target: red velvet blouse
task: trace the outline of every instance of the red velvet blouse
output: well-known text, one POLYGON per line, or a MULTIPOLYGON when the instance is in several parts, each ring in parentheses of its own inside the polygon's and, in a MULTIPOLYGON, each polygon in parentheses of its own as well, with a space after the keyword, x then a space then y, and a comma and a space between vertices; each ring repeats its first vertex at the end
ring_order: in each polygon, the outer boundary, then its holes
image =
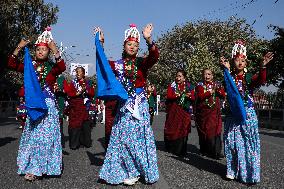
MULTIPOLYGON (((143 59, 142 64, 141 62, 138 66, 137 72, 137 76, 136 80, 135 85, 136 88, 145 87, 146 85, 147 72, 158 60, 159 56, 159 52, 157 47, 155 45, 155 49, 153 50, 149 50, 149 55, 143 59)), ((109 63, 111 67, 115 74, 117 74, 115 68, 115 61, 109 61, 109 63)))
MULTIPOLYGON (((73 97, 77 97, 76 92, 77 94, 77 89, 75 87, 73 83, 68 84, 66 80, 65 79, 63 83, 64 91, 67 95, 67 96, 72 98, 73 97)), ((93 86, 88 86, 87 84, 86 89, 87 96, 91 99, 94 97, 95 90, 93 86)), ((79 85, 84 85, 82 84, 87 82, 88 81, 84 80, 83 81, 79 81, 79 85)))
MULTIPOLYGON (((56 79, 58 75, 65 71, 66 67, 63 59, 62 59, 55 64, 54 65, 51 70, 47 75, 46 78, 46 82, 51 89, 53 89, 54 83, 56 83, 56 79)), ((8 57, 8 66, 9 68, 22 73, 24 72, 24 64, 19 62, 19 60, 15 57, 11 55, 11 56, 8 57)))
MULTIPOLYGON (((199 101, 204 101, 206 99, 211 97, 212 96, 210 92, 211 91, 205 91, 203 86, 199 85, 196 87, 196 91, 197 99, 199 99, 199 101)), ((223 97, 224 99, 225 95, 225 91, 223 87, 219 88, 217 88, 215 92, 216 92, 216 93, 219 97, 223 97)), ((214 83, 211 82, 207 84, 211 85, 214 83)))

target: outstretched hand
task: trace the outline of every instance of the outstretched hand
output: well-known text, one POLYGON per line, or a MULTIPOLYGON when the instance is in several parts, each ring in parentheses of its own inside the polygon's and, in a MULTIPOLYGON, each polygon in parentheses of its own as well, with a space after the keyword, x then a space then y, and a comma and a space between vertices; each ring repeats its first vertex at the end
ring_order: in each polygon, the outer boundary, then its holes
POLYGON ((53 41, 55 40, 51 40, 48 44, 48 46, 51 50, 53 53, 53 54, 57 54, 58 52, 58 50, 55 42, 53 41))
POLYGON ((229 70, 230 70, 230 64, 228 60, 224 57, 222 56, 220 59, 220 64, 222 65, 229 70))
POLYGON ((23 48, 24 47, 29 43, 30 43, 30 40, 26 39, 21 39, 20 43, 18 45, 19 48, 23 48))
POLYGON ((151 34, 153 30, 153 25, 150 23, 148 24, 144 27, 142 31, 144 39, 145 39, 147 43, 151 43, 151 34))
POLYGON ((104 34, 101 28, 99 27, 95 27, 94 31, 94 35, 97 35, 95 34, 99 33, 99 40, 102 42, 104 42, 104 34))
POLYGON ((273 59, 274 54, 271 52, 269 52, 265 54, 263 58, 262 65, 265 66, 273 59))

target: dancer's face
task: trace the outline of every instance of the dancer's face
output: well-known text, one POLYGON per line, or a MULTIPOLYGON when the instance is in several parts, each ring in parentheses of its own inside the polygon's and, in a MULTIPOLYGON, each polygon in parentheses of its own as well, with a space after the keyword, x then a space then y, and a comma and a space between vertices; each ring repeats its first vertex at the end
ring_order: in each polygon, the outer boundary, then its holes
POLYGON ((76 71, 76 76, 78 80, 80 80, 84 78, 85 77, 85 73, 83 69, 79 68, 77 68, 76 71))
POLYGON ((203 77, 204 81, 209 82, 213 81, 213 74, 211 70, 208 69, 204 70, 203 75, 203 77))
POLYGON ((238 72, 245 70, 244 69, 247 65, 246 59, 243 57, 236 57, 234 60, 234 64, 236 69, 237 69, 238 72))
POLYGON ((175 78, 176 82, 177 83, 179 84, 184 82, 185 80, 185 79, 184 75, 180 72, 179 71, 176 75, 176 80, 175 78))
POLYGON ((36 54, 35 52, 36 60, 46 60, 48 58, 49 52, 49 48, 46 46, 37 46, 36 49, 36 54))
POLYGON ((124 47, 124 51, 125 51, 127 55, 133 57, 131 56, 136 56, 138 52, 139 48, 139 43, 135 41, 129 41, 125 43, 124 47))
POLYGON ((154 90, 154 86, 153 85, 149 85, 148 87, 148 91, 153 92, 154 90))

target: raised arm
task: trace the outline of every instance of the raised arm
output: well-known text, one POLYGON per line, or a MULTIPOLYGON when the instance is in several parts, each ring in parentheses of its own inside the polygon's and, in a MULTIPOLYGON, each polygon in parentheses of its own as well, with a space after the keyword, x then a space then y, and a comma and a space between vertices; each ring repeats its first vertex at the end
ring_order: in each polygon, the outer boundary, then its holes
POLYGON ((64 60, 60 58, 59 60, 56 60, 56 64, 52 67, 51 71, 52 75, 57 76, 59 75, 66 70, 66 66, 64 60))
POLYGON ((269 52, 265 54, 262 61, 260 65, 260 69, 259 73, 254 75, 252 78, 252 82, 251 86, 253 89, 259 87, 265 83, 266 81, 266 66, 273 58, 274 54, 271 52, 269 52))
POLYGON ((153 43, 151 32, 152 34, 153 29, 153 25, 150 23, 151 24, 147 24, 143 29, 142 33, 148 47, 149 53, 149 54, 144 60, 142 64, 143 69, 147 70, 151 68, 158 60, 159 56, 159 52, 157 47, 154 42, 153 43))
POLYGON ((31 41, 23 39, 22 39, 18 45, 15 49, 13 53, 8 58, 8 68, 12 69, 16 71, 21 72, 23 73, 24 71, 24 64, 19 62, 18 59, 19 52, 31 41))
POLYGON ((56 62, 56 63, 53 67, 51 71, 52 75, 57 76, 59 75, 66 70, 66 68, 64 60, 61 58, 60 53, 57 48, 56 44, 55 44, 54 40, 53 40, 48 43, 48 46, 50 50, 53 54, 55 58, 56 62))
POLYGON ((19 72, 23 73, 24 71, 24 64, 19 62, 18 57, 16 57, 16 56, 12 54, 12 56, 11 54, 8 58, 8 68, 9 68, 18 72, 19 72))

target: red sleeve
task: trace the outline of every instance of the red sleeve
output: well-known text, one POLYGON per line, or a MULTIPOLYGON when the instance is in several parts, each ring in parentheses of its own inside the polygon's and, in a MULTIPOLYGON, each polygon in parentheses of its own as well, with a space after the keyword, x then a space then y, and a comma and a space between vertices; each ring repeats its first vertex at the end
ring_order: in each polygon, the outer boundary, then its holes
POLYGON ((210 98, 211 94, 209 91, 208 91, 204 93, 204 88, 202 86, 198 85, 196 88, 196 93, 197 99, 199 99, 201 101, 205 100, 206 98, 210 98))
POLYGON ((191 95, 189 99, 192 101, 195 101, 195 92, 196 91, 192 90, 190 92, 191 95))
POLYGON ((23 63, 19 63, 18 58, 11 55, 8 57, 8 68, 12 69, 18 72, 22 72, 23 74, 24 70, 24 65, 23 63))
POLYGON ((76 95, 76 91, 74 86, 72 86, 74 85, 70 83, 70 84, 65 80, 64 79, 63 84, 64 91, 67 95, 67 96, 71 97, 75 97, 76 95))
POLYGON ((172 88, 171 85, 169 85, 167 91, 167 99, 170 100, 174 100, 178 98, 172 88))
POLYGON ((87 93, 89 97, 89 98, 93 98, 95 93, 95 91, 94 87, 89 87, 91 88, 87 89, 87 93))
POLYGON ((158 96, 157 95, 156 89, 154 89, 153 94, 154 97, 158 96))
POLYGON ((18 96, 20 97, 24 97, 25 96, 24 87, 22 86, 18 91, 18 96))
POLYGON ((253 75, 252 79, 252 83, 251 86, 253 89, 259 87, 265 83, 266 81, 266 68, 261 68, 259 72, 259 74, 257 74, 253 75))
POLYGON ((157 47, 156 45, 154 50, 149 50, 149 55, 145 58, 144 59, 142 63, 141 64, 141 68, 146 71, 152 67, 158 60, 159 56, 159 51, 157 47))
POLYGON ((110 65, 112 70, 113 70, 114 73, 115 69, 115 61, 109 61, 109 65, 110 65))
POLYGON ((225 98, 226 93, 225 92, 224 88, 222 87, 218 89, 217 88, 216 92, 219 96, 220 97, 225 98))
POLYGON ((66 68, 65 63, 63 59, 62 59, 59 61, 52 67, 51 72, 52 75, 57 76, 59 75, 66 70, 66 68))

